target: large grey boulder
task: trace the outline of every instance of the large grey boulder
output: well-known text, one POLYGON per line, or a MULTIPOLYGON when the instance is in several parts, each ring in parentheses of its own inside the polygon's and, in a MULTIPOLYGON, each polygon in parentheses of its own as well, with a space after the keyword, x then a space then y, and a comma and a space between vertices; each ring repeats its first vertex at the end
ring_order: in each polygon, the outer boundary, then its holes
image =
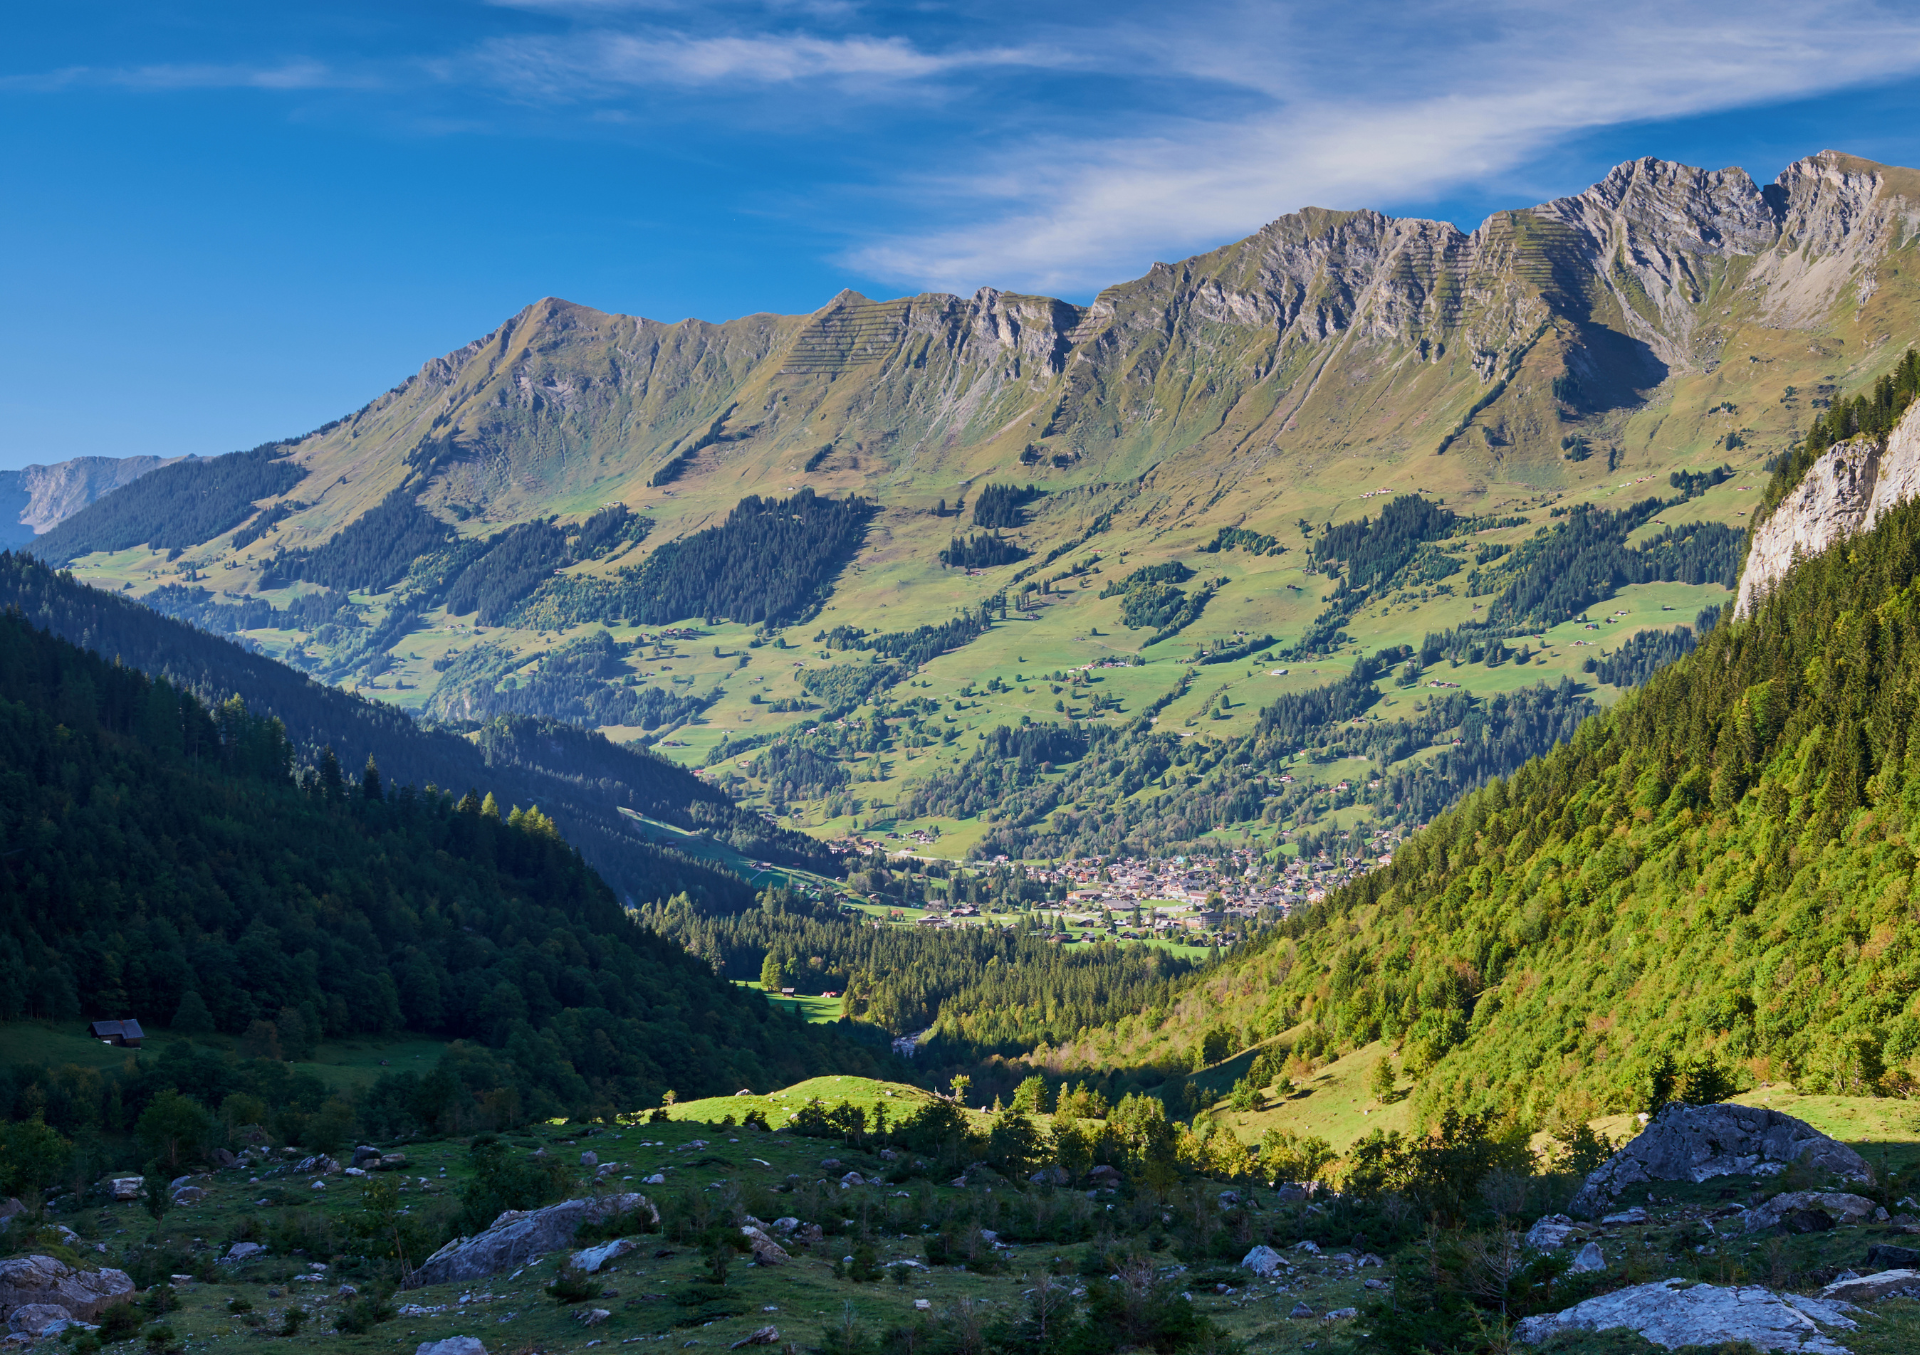
POLYGON ((10 1332, 38 1339, 52 1332, 64 1330, 73 1318, 65 1307, 54 1304, 27 1304, 14 1308, 7 1316, 7 1327, 10 1332))
POLYGON ((1775 1226, 1804 1211, 1819 1211, 1837 1222, 1861 1223, 1874 1219, 1877 1214, 1884 1217, 1884 1212, 1872 1199, 1848 1193, 1835 1192, 1801 1191, 1781 1193, 1745 1214, 1743 1220, 1744 1231, 1755 1232, 1775 1226))
POLYGON ((528 1262, 531 1258, 568 1247, 580 1226, 638 1209, 647 1211, 657 1226, 658 1211, 642 1194, 628 1193, 565 1201, 536 1211, 504 1211, 483 1233, 471 1238, 458 1238, 439 1249, 403 1282, 409 1288, 483 1278, 528 1262))
POLYGON ((422 1342, 417 1345, 415 1355, 487 1355, 483 1344, 477 1337, 459 1335, 432 1342, 422 1342))
POLYGON ((126 1272, 106 1267, 96 1271, 77 1270, 50 1256, 32 1255, 0 1260, 0 1315, 28 1305, 56 1305, 76 1319, 90 1320, 110 1305, 132 1296, 135 1286, 126 1272))
POLYGON ((1854 1303, 1863 1303, 1890 1297, 1920 1297, 1920 1270, 1902 1268, 1882 1271, 1864 1276, 1840 1279, 1822 1289, 1819 1298, 1854 1303))
POLYGON ((1861 1311, 1848 1303, 1775 1293, 1760 1287, 1723 1287, 1669 1279, 1603 1294, 1555 1314, 1542 1314, 1524 1319, 1514 1331, 1518 1342, 1537 1345, 1562 1332, 1577 1330, 1600 1331, 1625 1327, 1653 1343, 1670 1349, 1685 1346, 1714 1346, 1744 1341, 1763 1351, 1808 1352, 1817 1355, 1848 1355, 1846 1349, 1827 1336, 1826 1329, 1852 1330, 1857 1324, 1846 1314, 1861 1311))
POLYGON ((1598 1215, 1627 1188, 1655 1181, 1704 1181, 1716 1176, 1776 1173, 1797 1162, 1850 1181, 1865 1183, 1873 1179, 1869 1166, 1857 1153, 1803 1121, 1770 1109, 1725 1103, 1703 1106, 1675 1104, 1663 1108, 1640 1134, 1588 1177, 1569 1208, 1574 1215, 1598 1215))

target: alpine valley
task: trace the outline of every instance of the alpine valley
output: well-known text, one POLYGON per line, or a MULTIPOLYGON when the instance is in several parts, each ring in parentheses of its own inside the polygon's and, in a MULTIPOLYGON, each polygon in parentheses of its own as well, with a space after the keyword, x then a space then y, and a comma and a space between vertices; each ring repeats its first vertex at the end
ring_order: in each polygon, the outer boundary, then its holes
POLYGON ((809 315, 659 323, 547 297, 322 429, 222 456, 41 468, 18 487, 24 548, 0 558, 0 1104, 0 1188, 20 1195, 0 1299, 44 1258, 73 1286, 129 1285, 63 1338, 93 1352, 112 1339, 284 1345, 320 1315, 343 1346, 495 1336, 525 1350, 669 1339, 854 1352, 1908 1350, 1919 1342, 1920 954, 1914 947, 1920 772, 1920 173, 1822 151, 1768 183, 1646 158, 1576 195, 1455 225, 1317 208, 1099 293, 1089 305, 995 291, 873 300, 845 291, 809 315))

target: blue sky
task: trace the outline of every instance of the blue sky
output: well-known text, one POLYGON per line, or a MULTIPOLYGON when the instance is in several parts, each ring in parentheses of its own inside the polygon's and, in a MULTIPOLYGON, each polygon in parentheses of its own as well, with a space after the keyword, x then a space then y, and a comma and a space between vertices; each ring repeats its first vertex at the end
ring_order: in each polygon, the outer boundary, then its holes
POLYGON ((278 0, 274 3, 67 3, 14 9, 0 63, 0 298, 0 467, 89 455, 215 453, 306 430, 353 408, 544 294, 665 320, 814 309, 845 285, 876 296, 993 286, 1086 299, 1106 284, 1246 234, 1304 204, 1447 217, 1470 229, 1490 211, 1580 191, 1618 161, 1647 154, 1771 178, 1789 161, 1827 147, 1920 166, 1920 7, 1863 3, 1347 3, 860 3, 856 0, 699 4, 662 0, 278 0))

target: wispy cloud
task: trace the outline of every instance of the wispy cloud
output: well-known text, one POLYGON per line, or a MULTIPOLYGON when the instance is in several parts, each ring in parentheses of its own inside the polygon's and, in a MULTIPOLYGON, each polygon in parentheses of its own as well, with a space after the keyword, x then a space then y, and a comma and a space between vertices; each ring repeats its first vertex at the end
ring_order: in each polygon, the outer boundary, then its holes
POLYGON ((86 86, 157 92, 202 89, 256 89, 266 91, 288 91, 361 86, 368 83, 366 76, 345 74, 324 63, 311 60, 294 60, 262 64, 162 64, 116 67, 72 66, 48 72, 0 76, 0 89, 49 92, 86 86))
POLYGON ((502 38, 485 43, 474 57, 475 66, 503 86, 521 94, 549 98, 602 97, 622 90, 655 86, 707 86, 724 83, 774 86, 813 82, 911 83, 962 70, 992 67, 1058 65, 1068 59, 1061 54, 1033 48, 995 47, 929 51, 900 36, 822 36, 806 32, 696 36, 670 31, 640 33, 600 30, 568 35, 502 38))
MULTIPOLYGON (((963 291, 984 283, 1070 293, 1135 272, 1151 257, 1234 239, 1288 210, 1311 204, 1346 207, 1418 198, 1505 173, 1567 137, 1589 129, 1773 102, 1920 71, 1920 18, 1867 4, 1717 6, 1676 3, 1548 14, 1533 6, 1494 3, 1350 8, 1337 23, 1322 9, 1314 25, 1297 24, 1286 11, 1219 10, 1160 49, 1160 68, 1244 90, 1254 106, 1220 118, 1164 118, 1120 135, 1017 139, 972 171, 900 186, 959 226, 897 233, 851 249, 845 260, 865 273, 912 285, 963 291)), ((1108 34, 1108 51, 1143 61, 1152 48, 1133 34, 1108 34)))

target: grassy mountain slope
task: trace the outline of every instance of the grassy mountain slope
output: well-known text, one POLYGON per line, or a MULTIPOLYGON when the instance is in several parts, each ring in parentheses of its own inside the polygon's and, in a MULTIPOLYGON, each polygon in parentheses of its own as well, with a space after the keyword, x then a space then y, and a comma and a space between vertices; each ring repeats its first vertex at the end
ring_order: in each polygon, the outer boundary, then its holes
POLYGON ((0 881, 0 1019, 132 1015, 176 1027, 283 1038, 299 1052, 320 1038, 411 1030, 468 1039, 502 1051, 509 1089, 529 1116, 634 1104, 671 1086, 717 1094, 743 1083, 771 1087, 802 1072, 875 1066, 861 1046, 772 1012, 758 996, 739 992, 677 946, 634 924, 606 886, 542 816, 483 813, 479 802, 375 777, 347 781, 330 758, 295 784, 295 750, 279 720, 252 713, 237 698, 212 708, 173 684, 84 652, 11 612, 0 618, 0 837, 7 845, 0 881))
POLYGON ((1510 1113, 1529 1124, 1642 1108, 1676 1077, 1714 1086, 1788 1080, 1804 1091, 1854 1095, 1908 1091, 1920 1076, 1920 961, 1912 950, 1913 826, 1920 811, 1920 753, 1908 738, 1920 679, 1920 504, 1908 502, 1867 533, 1798 566, 1748 622, 1722 622, 1697 648, 1546 756, 1471 795, 1403 847, 1391 864, 1273 932, 1190 993, 1162 1028, 1107 1030, 1046 1056, 1062 1069, 1105 1063, 1190 1067, 1201 1034, 1224 1024, 1243 1042, 1277 1036, 1292 1056, 1319 1061, 1383 1038, 1396 1045, 1399 1070, 1416 1078, 1421 1109, 1461 1106, 1510 1113))
MULTIPOLYGON (((1639 524, 1627 544, 1699 521, 1741 529, 1762 475, 1836 389, 1878 376, 1920 319, 1911 252, 1920 193, 1913 173, 1827 153, 1796 164, 1764 191, 1736 169, 1711 174, 1649 159, 1624 165, 1584 194, 1492 218, 1475 232, 1366 212, 1302 211, 1234 244, 1106 290, 1089 307, 994 292, 874 302, 846 292, 812 315, 664 325, 548 299, 285 453, 303 480, 176 559, 70 523, 78 572, 411 709, 551 708, 690 761, 726 760, 736 787, 816 833, 897 817, 921 786, 959 766, 994 725, 1082 716, 1116 725, 1154 704, 1160 728, 1246 737, 1273 698, 1326 685, 1367 654, 1486 618, 1470 572, 1582 503, 1617 509, 1662 489, 1673 471, 1734 470, 1671 518, 1639 524), (726 519, 746 495, 778 502, 807 489, 877 502, 860 535, 807 564, 825 591, 775 619, 782 650, 751 646, 749 598, 662 647, 657 616, 624 604, 651 561, 726 519), (733 756, 839 706, 820 692, 852 654, 805 643, 842 625, 880 636, 937 626, 999 600, 1011 605, 955 651, 881 676, 853 709, 889 708, 890 732, 853 791, 793 801, 733 756), (1310 552, 1315 533, 1415 492, 1478 520, 1469 537, 1445 544, 1459 575, 1405 576, 1323 632, 1298 662, 1254 663, 1311 637, 1334 583, 1310 552), (530 594, 480 614, 451 608, 461 573, 551 515, 576 532, 608 503, 625 504, 637 527, 597 547, 514 555, 530 594), (439 542, 400 580, 290 568, 358 524, 391 520, 392 541, 439 542), (938 560, 992 483, 1031 483, 1039 493, 1002 532, 1018 559, 972 572, 938 560), (1118 580, 1174 560, 1195 572, 1178 625, 1132 626, 1118 580), (568 647, 604 630, 621 649, 583 677, 568 647), (657 696, 587 703, 543 666, 558 652, 568 681, 657 696), (1124 659, 1076 687, 1050 675, 1124 659), (1199 651, 1245 658, 1184 675, 1199 651), (1227 528, 1267 543, 1211 551, 1227 528)), ((1479 698, 1569 676, 1604 705, 1619 689, 1585 679, 1586 643, 1668 626, 1725 597, 1717 583, 1619 584, 1601 638, 1569 618, 1531 630, 1530 664, 1447 676, 1479 698)), ((928 814, 955 851, 981 842, 986 823, 928 814)), ((1413 700, 1381 673, 1380 710, 1408 717, 1413 700)), ((1351 768, 1301 767, 1330 793, 1351 768)))

